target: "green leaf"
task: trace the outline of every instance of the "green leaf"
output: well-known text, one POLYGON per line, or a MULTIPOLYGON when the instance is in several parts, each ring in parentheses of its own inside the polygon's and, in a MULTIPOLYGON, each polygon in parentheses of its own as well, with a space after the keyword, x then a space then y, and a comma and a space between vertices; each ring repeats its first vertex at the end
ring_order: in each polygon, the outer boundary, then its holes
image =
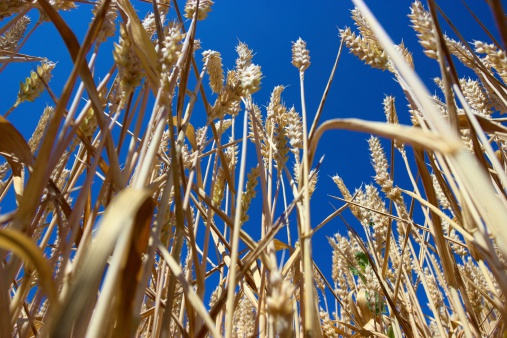
POLYGON ((394 330, 391 324, 388 328, 387 335, 390 338, 395 338, 394 330))
POLYGON ((355 253, 355 256, 356 260, 363 271, 365 271, 367 265, 368 267, 369 263, 370 265, 368 257, 364 252, 361 252, 359 251, 355 253))
POLYGON ((358 276, 363 282, 364 283, 366 283, 366 279, 363 273, 359 271, 356 267, 352 266, 349 267, 349 268, 351 272, 354 276, 358 276))
POLYGON ((370 298, 370 296, 368 292, 366 292, 366 295, 368 300, 368 305, 370 309, 375 316, 379 315, 384 311, 386 310, 386 306, 384 303, 382 298, 378 292, 374 292, 374 297, 370 298))

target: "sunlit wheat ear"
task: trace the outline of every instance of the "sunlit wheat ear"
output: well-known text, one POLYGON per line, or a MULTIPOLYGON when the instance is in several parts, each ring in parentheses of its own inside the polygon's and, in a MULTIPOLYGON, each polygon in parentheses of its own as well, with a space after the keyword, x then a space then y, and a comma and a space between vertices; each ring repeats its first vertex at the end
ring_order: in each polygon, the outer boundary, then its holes
MULTIPOLYGON (((108 8, 106 13, 103 19, 103 22, 97 35, 96 39, 96 43, 99 44, 105 41, 110 37, 114 36, 116 31, 116 27, 117 11, 115 5, 110 5, 108 8)), ((98 11, 102 6, 103 0, 95 5, 92 11, 95 17, 97 15, 98 11)))
POLYGON ((314 169, 312 169, 309 174, 308 186, 310 198, 312 196, 315 191, 317 187, 318 177, 318 171, 314 169))
MULTIPOLYGON (((238 159, 238 153, 239 151, 238 144, 234 144, 226 148, 224 153, 224 157, 226 161, 225 165, 230 169, 228 170, 233 170, 236 166, 238 159)), ((229 140, 232 141, 232 140, 233 139, 229 140)))
MULTIPOLYGON (((182 306, 183 303, 184 305, 183 296, 183 289, 180 283, 176 284, 175 294, 175 298, 172 309, 172 313, 174 317, 175 318, 179 318, 180 313, 182 306)), ((177 334, 176 333, 179 329, 178 323, 174 320, 171 323, 170 328, 171 336, 176 336, 177 334)))
POLYGON ((495 239, 494 241, 493 239, 492 243, 495 252, 499 259, 499 261, 506 270, 507 268, 507 260, 503 254, 502 253, 495 239))
POLYGON ((212 308, 213 308, 216 303, 221 295, 222 291, 223 293, 223 288, 219 285, 217 285, 217 286, 212 292, 210 296, 209 307, 212 308))
POLYGON ((368 140, 371 153, 372 163, 376 173, 375 180, 377 184, 381 187, 383 192, 387 195, 388 198, 396 200, 401 197, 401 191, 399 188, 395 188, 391 179, 388 172, 388 168, 389 166, 383 149, 378 138, 373 136, 368 140))
POLYGON ((169 141, 170 134, 168 130, 167 130, 163 132, 162 138, 159 147, 159 154, 164 154, 166 153, 168 149, 169 141))
POLYGON ((450 205, 438 181, 436 176, 433 174, 430 176, 432 177, 432 181, 435 192, 436 195, 440 205, 443 209, 449 209, 450 205))
POLYGON ((185 169, 189 169, 192 167, 193 159, 193 155, 189 148, 187 144, 184 144, 181 150, 182 162, 183 165, 185 169))
MULTIPOLYGON (((399 44, 394 46, 396 47, 395 48, 400 55, 404 58, 408 65, 412 68, 414 68, 414 64, 412 54, 405 46, 404 42, 403 41, 399 44)), ((390 70, 393 71, 392 67, 390 67, 390 70)))
POLYGON ((455 229, 450 226, 448 222, 444 221, 442 221, 442 225, 445 236, 449 237, 453 241, 450 241, 450 248, 451 246, 453 252, 462 257, 468 256, 469 255, 469 251, 467 250, 465 245, 461 237, 456 231, 455 229))
POLYGON ((431 14, 425 10, 421 2, 415 1, 411 7, 411 13, 408 15, 413 25, 414 30, 419 34, 417 34, 420 43, 424 49, 424 53, 429 57, 434 59, 438 59, 437 52, 437 42, 435 36, 436 32, 431 14))
POLYGON ((167 16, 168 13, 170 8, 171 8, 171 0, 159 0, 155 3, 157 3, 157 8, 160 14, 160 15, 167 16))
POLYGON ((164 85, 167 86, 169 85, 168 81, 172 68, 176 63, 181 52, 183 46, 181 42, 185 37, 185 33, 182 32, 180 24, 174 22, 169 24, 163 40, 161 44, 160 59, 161 68, 162 74, 161 78, 164 85))
POLYGON ((428 286, 429 291, 430 301, 433 301, 437 309, 441 309, 445 304, 443 298, 436 281, 433 275, 429 273, 428 267, 423 270, 424 275, 425 275, 428 286))
POLYGON ((12 15, 13 14, 21 12, 24 9, 29 6, 29 2, 28 1, 20 0, 3 0, 0 4, 0 20, 4 19, 4 18, 12 15))
POLYGON ((27 16, 23 16, 12 26, 9 29, 0 39, 0 55, 7 53, 11 53, 15 52, 21 39, 24 35, 28 26, 32 20, 27 16))
POLYGON ((256 187, 258 183, 259 171, 259 166, 255 166, 257 167, 252 168, 250 173, 248 173, 247 177, 247 181, 245 189, 243 192, 241 203, 242 203, 242 209, 241 224, 247 222, 249 218, 248 212, 250 207, 251 202, 256 195, 256 187))
POLYGON ((323 333, 324 337, 328 338, 334 337, 338 337, 339 332, 336 327, 335 322, 330 318, 329 313, 330 312, 325 311, 322 309, 320 309, 319 314, 320 319, 323 333))
POLYGON ((73 9, 77 8, 77 7, 73 0, 51 0, 50 3, 53 6, 58 10, 68 11, 73 9))
MULTIPOLYGON (((77 7, 74 2, 74 0, 50 0, 48 1, 53 8, 58 11, 69 11, 73 9, 76 9, 77 7)), ((40 11, 40 16, 39 21, 43 22, 51 22, 51 18, 49 17, 45 11, 40 11)))
POLYGON ((467 102, 474 111, 479 115, 490 118, 492 113, 493 113, 492 109, 491 104, 486 94, 484 89, 479 82, 475 80, 462 78, 459 81, 460 86, 467 102))
MULTIPOLYGON (((374 177, 376 183, 380 186, 382 191, 386 194, 387 197, 395 202, 399 216, 403 219, 408 220, 410 219, 405 203, 401 194, 401 189, 394 186, 393 182, 390 177, 388 171, 388 164, 386 156, 378 138, 372 136, 368 141, 371 154, 372 162, 373 167, 376 173, 374 177)), ((405 234, 405 229, 407 225, 399 223, 399 229, 400 233, 405 234)), ((415 239, 419 239, 417 235, 415 239)))
POLYGON ((95 113, 94 113, 93 109, 90 108, 86 113, 83 119, 83 120, 79 126, 79 129, 83 136, 83 137, 87 138, 91 138, 96 130, 98 125, 95 113))
MULTIPOLYGON (((154 13, 150 11, 143 20, 142 23, 143 27, 146 31, 149 37, 153 37, 153 36, 157 30, 156 18, 154 13)), ((159 13, 160 15, 160 22, 162 27, 164 26, 165 22, 165 16, 163 13, 159 13)))
POLYGON ((249 49, 247 44, 242 42, 238 42, 240 43, 236 46, 236 51, 238 55, 238 57, 235 62, 236 64, 236 70, 243 69, 244 69, 249 66, 252 62, 253 54, 253 50, 249 49))
POLYGON ((263 121, 261 109, 255 104, 254 103, 252 112, 251 113, 249 117, 249 137, 253 143, 254 141, 255 143, 255 134, 258 134, 257 135, 262 142, 264 139, 264 134, 260 132, 259 128, 262 128, 263 121), (257 133, 254 132, 254 122, 256 126, 257 133))
MULTIPOLYGON (((334 283, 335 291, 342 301, 348 311, 349 310, 348 297, 350 289, 355 289, 355 281, 352 273, 350 267, 355 265, 355 259, 354 250, 350 241, 347 237, 336 234, 331 238, 327 238, 333 250, 332 257, 332 279, 334 283)), ((342 320, 345 311, 341 311, 342 320)))
POLYGON ((51 119, 54 111, 54 107, 46 107, 43 112, 40 118, 35 130, 32 135, 28 143, 32 153, 36 152, 40 142, 43 137, 49 122, 51 119))
POLYGON ((466 66, 472 69, 476 69, 478 67, 475 63, 473 54, 471 53, 469 49, 464 46, 461 42, 457 41, 446 36, 444 36, 445 42, 448 48, 450 53, 455 56, 461 62, 466 66))
POLYGON ((56 64, 51 62, 44 62, 43 64, 38 66, 36 71, 31 71, 30 77, 26 78, 24 83, 20 83, 20 88, 15 105, 16 106, 23 102, 27 101, 31 102, 40 96, 45 89, 45 84, 48 84, 52 76, 51 72, 55 67, 56 64))
POLYGON ((233 321, 234 319, 233 330, 233 336, 238 338, 243 337, 253 337, 255 334, 255 317, 256 313, 254 308, 246 296, 243 295, 240 300, 234 312, 233 321))
POLYGON ((372 41, 369 41, 365 38, 351 31, 351 29, 347 27, 346 29, 340 30, 340 37, 344 40, 345 44, 349 49, 351 53, 367 64, 374 68, 378 68, 384 70, 389 69, 389 61, 387 56, 376 40, 372 41))
POLYGON ((285 129, 287 121, 287 109, 281 99, 281 94, 285 87, 283 86, 276 86, 273 91, 267 108, 266 131, 268 135, 272 136, 274 144, 276 148, 277 156, 274 156, 277 168, 281 169, 287 160, 289 151, 287 143, 286 133, 285 129))
POLYGON ((259 142, 262 157, 264 165, 267 167, 270 156, 271 143, 268 140, 271 134, 267 129, 271 124, 266 122, 263 126, 263 118, 261 109, 257 105, 253 104, 253 108, 249 115, 249 137, 251 141, 255 143, 259 142), (254 123, 255 125, 255 131, 254 128, 254 123))
POLYGON ((215 122, 215 126, 218 135, 223 135, 223 133, 231 127, 233 123, 232 119, 225 119, 215 122))
POLYGON ((219 167, 218 172, 215 178, 212 195, 212 201, 215 206, 220 206, 224 198, 226 180, 226 176, 224 167, 228 169, 229 172, 234 171, 237 161, 237 157, 238 147, 236 143, 235 145, 229 146, 224 153, 224 158, 227 163, 222 163, 222 167, 219 167))
POLYGON ((323 279, 318 271, 314 265, 313 268, 313 274, 315 278, 315 285, 318 290, 320 290, 323 295, 324 298, 326 298, 326 295, 324 294, 326 286, 323 279))
POLYGON ((207 50, 202 53, 204 63, 206 67, 206 71, 209 77, 209 82, 211 90, 215 93, 219 93, 222 91, 223 87, 224 78, 224 74, 222 66, 222 59, 220 53, 212 50, 207 50))
POLYGON ((294 154, 299 154, 299 149, 303 148, 303 128, 301 116, 295 109, 293 105, 286 114, 287 121, 286 126, 286 132, 290 142, 291 150, 294 154))
POLYGON ((192 51, 195 56, 195 51, 202 49, 201 42, 201 40, 199 39, 194 39, 192 48, 193 47, 192 51))
POLYGON ((242 93, 244 96, 252 94, 260 90, 260 86, 262 77, 261 67, 255 64, 251 64, 245 68, 239 70, 237 75, 240 82, 240 86, 242 89, 242 93))
POLYGON ((381 251, 385 246, 387 239, 389 222, 389 218, 385 216, 388 212, 382 199, 379 195, 378 190, 372 185, 367 185, 365 188, 365 193, 366 197, 365 199, 366 205, 364 205, 370 209, 365 212, 370 214, 368 226, 371 226, 373 230, 373 235, 375 250, 377 254, 381 254, 381 251))
POLYGON ((485 290, 489 289, 483 274, 479 268, 472 260, 469 256, 468 258, 464 263, 464 265, 458 265, 461 274, 467 278, 464 279, 468 282, 465 282, 466 290, 468 296, 472 304, 473 310, 477 313, 481 313, 485 309, 485 305, 489 307, 479 290, 485 290))
POLYGON ((272 271, 269 278, 269 285, 270 293, 266 300, 266 305, 269 316, 270 325, 274 328, 274 332, 278 334, 278 337, 293 337, 292 319, 293 309, 291 299, 295 288, 286 280, 283 277, 278 271, 272 271))
POLYGON ((242 89, 240 85, 235 71, 228 71, 227 75, 225 88, 223 88, 215 102, 212 107, 210 111, 209 120, 223 119, 227 113, 232 116, 236 116, 240 110, 240 105, 242 94, 242 89))
MULTIPOLYGON (((380 284, 371 264, 367 263, 364 269, 362 278, 358 278, 358 286, 359 290, 358 295, 356 298, 356 302, 361 311, 364 319, 367 319, 366 322, 374 315, 370 312, 375 309, 375 306, 380 306, 382 297, 382 290, 380 284), (360 302, 358 298, 362 296, 366 299, 366 304, 360 302), (362 291, 364 294, 360 295, 362 291)), ((356 261, 358 256, 356 255, 356 261)))
POLYGON ((3 194, 4 190, 5 189, 7 185, 5 180, 7 175, 8 170, 9 172, 10 167, 7 162, 0 164, 0 194, 3 194))
MULTIPOLYGON (((378 40, 359 10, 355 9, 352 12, 352 18, 359 30, 359 34, 357 34, 348 27, 339 31, 341 37, 351 53, 373 68, 377 68, 383 70, 388 70, 394 73, 396 72, 391 64, 389 56, 385 52, 378 40)), ((402 42, 398 45, 394 46, 397 51, 413 69, 413 62, 412 55, 402 42)))
POLYGON ((9 164, 7 162, 3 162, 5 163, 0 164, 0 194, 4 192, 3 191, 6 187, 6 178, 10 168, 9 164))
POLYGON ((499 76, 500 76, 504 83, 507 83, 507 57, 505 51, 498 49, 495 45, 486 43, 479 41, 475 41, 474 44, 476 53, 481 54, 487 54, 482 61, 489 67, 495 69, 499 76))
POLYGON ((118 68, 118 73, 122 95, 124 99, 140 84, 144 76, 144 72, 141 63, 134 50, 126 29, 123 23, 120 27, 120 39, 118 44, 115 43, 114 47, 113 56, 118 68))
POLYGON ((283 86, 276 86, 272 91, 269 104, 267 108, 267 119, 278 119, 284 114, 286 109, 282 102, 281 97, 282 92, 286 88, 283 86))
MULTIPOLYGON (((332 178, 333 182, 336 184, 342 195, 345 200, 357 202, 358 201, 357 197, 357 195, 355 200, 353 200, 353 196, 350 193, 343 180, 340 176, 336 175, 335 174, 332 178)), ((360 208, 356 205, 355 204, 351 204, 350 203, 349 208, 356 218, 361 219, 361 212, 360 208)))
MULTIPOLYGON (((209 0, 200 0, 199 3, 199 8, 197 14, 197 20, 204 20, 207 16, 210 11, 211 11, 211 7, 214 3, 213 1, 209 0)), ((185 6, 185 14, 184 16, 189 19, 192 19, 196 10, 197 6, 197 0, 187 0, 187 2, 185 6)))
MULTIPOLYGON (((395 104, 395 98, 391 96, 386 96, 384 100, 383 101, 384 112, 388 123, 397 124, 399 124, 398 117, 395 104)), ((404 151, 404 145, 400 142, 398 140, 394 140, 394 144, 397 149, 401 152, 403 153, 404 151)))
POLYGON ((306 47, 306 42, 300 38, 292 44, 292 64, 302 72, 303 72, 311 65, 310 60, 309 51, 306 47))

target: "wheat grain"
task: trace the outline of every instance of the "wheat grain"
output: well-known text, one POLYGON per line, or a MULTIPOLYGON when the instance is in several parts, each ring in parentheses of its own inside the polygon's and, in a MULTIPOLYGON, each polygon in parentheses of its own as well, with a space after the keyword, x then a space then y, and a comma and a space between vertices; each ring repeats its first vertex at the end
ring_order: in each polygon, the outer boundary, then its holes
POLYGON ((9 29, 0 39, 0 54, 11 52, 11 53, 16 51, 18 47, 20 41, 26 32, 27 28, 31 21, 29 17, 25 15, 21 18, 12 26, 9 29))
POLYGON ((206 70, 209 77, 209 82, 211 90, 215 93, 219 93, 222 91, 223 87, 224 78, 222 66, 222 61, 220 53, 212 50, 207 50, 202 53, 203 57, 203 61, 206 67, 206 70))
POLYGON ((423 4, 419 1, 415 1, 411 7, 411 12, 409 16, 413 25, 414 30, 418 33, 417 36, 421 45, 422 45, 424 49, 424 53, 429 57, 434 59, 438 59, 437 52, 438 52, 437 43, 435 35, 436 31, 434 25, 433 20, 430 13, 424 9, 423 4))
POLYGON ((51 62, 45 62, 38 66, 36 71, 31 71, 30 77, 26 78, 24 83, 20 83, 20 88, 15 105, 16 106, 20 104, 25 101, 32 102, 41 95, 52 76, 51 72, 55 68, 56 64, 51 62))
POLYGON ((304 72, 310 65, 310 58, 308 49, 306 47, 306 42, 300 38, 295 42, 293 43, 292 48, 292 64, 302 72, 304 72))
POLYGON ((187 0, 185 7, 185 17, 189 19, 192 19, 196 11, 198 1, 199 3, 199 8, 197 11, 197 20, 202 20, 206 19, 207 15, 211 11, 211 7, 214 3, 213 1, 209 0, 187 0))

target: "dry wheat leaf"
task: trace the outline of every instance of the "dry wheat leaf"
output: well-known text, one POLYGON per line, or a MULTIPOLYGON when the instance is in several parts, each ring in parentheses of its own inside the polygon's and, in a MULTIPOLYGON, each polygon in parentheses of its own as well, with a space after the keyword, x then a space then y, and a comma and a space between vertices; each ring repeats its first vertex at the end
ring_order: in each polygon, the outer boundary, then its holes
POLYGON ((127 189, 119 193, 111 202, 98 225, 98 230, 93 244, 88 250, 81 269, 77 274, 75 280, 66 296, 58 313, 53 313, 54 319, 50 328, 49 336, 54 336, 57 331, 60 337, 69 336, 77 321, 81 322, 80 325, 87 325, 90 313, 85 313, 89 304, 95 300, 104 272, 108 259, 119 237, 123 234, 131 232, 132 226, 139 210, 146 203, 153 192, 148 189, 127 189))
MULTIPOLYGON (((484 132, 489 133, 493 133, 497 132, 502 133, 507 133, 507 127, 503 126, 503 125, 485 117, 479 115, 475 115, 475 116, 484 132)), ((467 118, 466 115, 458 115, 458 121, 460 128, 468 129, 469 127, 469 123, 467 118)))
POLYGON ((0 154, 5 157, 11 168, 13 177, 14 189, 16 196, 16 201, 18 206, 23 195, 24 185, 23 164, 31 166, 33 159, 30 148, 21 134, 11 123, 2 116, 0 116, 0 154))
POLYGON ((183 270, 178 262, 174 259, 163 245, 159 244, 158 248, 166 263, 169 267, 172 273, 178 280, 183 288, 186 298, 189 302, 194 308, 197 313, 203 320, 206 326, 210 332, 212 336, 217 338, 221 336, 217 329, 215 324, 210 315, 204 306, 201 300, 194 291, 188 283, 184 275, 183 270))
MULTIPOLYGON (((51 168, 48 168, 46 163, 50 158, 54 145, 53 143, 58 132, 59 124, 65 112, 65 107, 71 95, 78 73, 80 74, 95 109, 97 119, 102 130, 107 134, 109 130, 100 109, 101 105, 95 85, 89 69, 85 61, 86 52, 93 41, 93 33, 97 31, 105 13, 105 11, 111 0, 105 0, 99 12, 95 18, 86 37, 82 48, 73 32, 47 0, 37 0, 40 6, 51 20, 57 29, 66 45, 75 64, 72 72, 69 76, 56 106, 54 116, 47 130, 46 135, 38 153, 38 157, 29 181, 26 187, 25 196, 29 196, 29 198, 23 198, 14 222, 13 227, 20 229, 26 229, 31 223, 38 205, 35 201, 39 200, 48 179, 51 168)), ((111 176, 115 179, 116 186, 120 187, 123 186, 119 172, 119 165, 112 139, 108 137, 107 152, 115 175, 111 176)))
POLYGON ((134 49, 142 64, 146 74, 150 87, 154 93, 158 92, 159 84, 159 76, 157 75, 158 61, 158 56, 154 46, 147 34, 140 20, 130 2, 125 0, 119 0, 118 3, 120 10, 124 16, 128 18, 126 24, 129 35, 135 48, 134 49))
POLYGON ((18 163, 7 159, 7 161, 11 167, 13 179, 13 183, 16 199, 16 203, 19 207, 24 191, 24 181, 23 166, 18 163))
POLYGON ((293 250, 290 246, 283 242, 277 239, 274 239, 273 241, 275 250, 278 251, 286 249, 293 250))
POLYGON ((6 119, 2 116, 0 116, 0 154, 4 156, 10 160, 10 162, 15 162, 29 166, 32 164, 33 159, 32 154, 30 148, 25 140, 19 131, 6 119))
MULTIPOLYGON (((189 123, 187 123, 186 131, 185 135, 186 135, 193 149, 196 150, 197 148, 197 144, 195 136, 195 128, 189 123)), ((173 123, 176 127, 178 119, 177 116, 173 116, 173 123)))
POLYGON ((352 118, 345 119, 335 119, 324 122, 316 131, 315 136, 312 140, 310 147, 311 154, 315 154, 315 150, 323 133, 328 130, 333 129, 341 129, 360 132, 365 132, 385 137, 424 148, 428 148, 435 151, 446 154, 452 154, 456 152, 460 149, 459 143, 454 143, 450 142, 445 138, 440 135, 423 130, 418 128, 400 125, 377 122, 373 122, 352 118))
POLYGON ((52 306, 57 305, 57 297, 56 288, 52 279, 52 275, 51 270, 42 252, 29 237, 16 230, 10 229, 0 229, 0 248, 11 251, 22 259, 38 272, 41 286, 45 289, 49 300, 52 306))
POLYGON ((146 251, 151 234, 151 226, 156 204, 154 199, 150 198, 141 206, 136 216, 133 227, 133 232, 130 242, 130 248, 122 255, 128 257, 120 277, 117 290, 120 295, 118 317, 119 329, 116 331, 119 336, 128 336, 130 332, 129 324, 135 321, 134 317, 135 305, 139 296, 144 297, 144 292, 136 293, 139 288, 138 285, 142 279, 143 265, 143 257, 146 253, 146 251))

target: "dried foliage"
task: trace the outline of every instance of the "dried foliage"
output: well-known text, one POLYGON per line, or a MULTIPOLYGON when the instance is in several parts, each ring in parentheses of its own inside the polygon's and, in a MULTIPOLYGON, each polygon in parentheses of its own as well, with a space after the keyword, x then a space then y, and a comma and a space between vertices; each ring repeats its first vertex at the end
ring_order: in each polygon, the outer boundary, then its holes
POLYGON ((104 0, 95 2, 88 40, 79 45, 59 11, 76 9, 74 0, 40 1, 8 0, 0 3, 0 71, 20 60, 34 62, 33 71, 22 81, 12 106, 0 119, 0 153, 6 161, 0 165, 0 201, 16 209, 0 214, 0 337, 94 337, 98 336, 181 337, 374 337, 506 337, 507 235, 503 225, 507 216, 507 130, 498 115, 507 111, 507 56, 496 41, 467 43, 442 34, 434 0, 427 10, 419 0, 406 10, 423 51, 443 73, 435 80, 443 95, 431 96, 414 72, 412 54, 403 43, 394 44, 361 0, 356 0, 352 16, 358 30, 340 29, 340 36, 348 50, 371 67, 390 71, 404 91, 410 109, 401 110, 394 97, 387 96, 379 107, 387 123, 345 119, 329 120, 310 128, 305 102, 305 72, 311 72, 309 49, 300 37, 292 46, 292 62, 300 77, 301 113, 283 101, 284 85, 274 87, 267 108, 260 108, 253 99, 263 80, 261 66, 254 63, 254 53, 243 41, 235 48, 238 56, 234 65, 223 65, 220 51, 208 50, 195 54, 200 45, 195 33, 196 20, 212 20, 213 1, 188 0, 184 5, 162 0, 141 20, 129 0, 104 0), (332 129, 346 129, 374 134, 368 140, 375 183, 359 187, 352 194, 340 176, 331 177, 343 197, 343 206, 316 226, 311 218, 311 197, 318 193, 318 164, 314 157, 322 134, 332 129), (56 62, 20 54, 25 40, 44 21, 53 23, 61 33, 77 67, 58 98, 53 94, 51 78, 56 62), (322 271, 312 255, 312 235, 348 207, 358 226, 329 238, 333 270, 322 271), (46 90, 56 102, 41 111, 39 121, 28 142, 6 117, 19 112, 21 103, 34 101, 46 90), (115 66, 95 84, 91 74, 109 40, 114 41, 113 51, 106 50, 115 66), (411 186, 403 189, 394 171, 390 150, 399 154, 411 186), (189 122, 195 111, 207 117, 198 129, 189 122), (398 117, 410 115, 413 126, 400 125, 398 117), (468 68, 465 75, 457 76, 456 60, 468 68), (392 146, 386 151, 378 136, 390 138, 392 146), (257 155, 254 166, 246 158, 247 148, 257 155), (30 14, 41 11, 40 20, 32 24, 30 14), (252 223, 261 235, 246 231, 252 223), (87 67, 84 59, 89 50, 93 54, 87 67), (297 243, 291 243, 291 233, 297 233, 297 243), (283 250, 289 255, 283 259, 276 252, 283 250))

